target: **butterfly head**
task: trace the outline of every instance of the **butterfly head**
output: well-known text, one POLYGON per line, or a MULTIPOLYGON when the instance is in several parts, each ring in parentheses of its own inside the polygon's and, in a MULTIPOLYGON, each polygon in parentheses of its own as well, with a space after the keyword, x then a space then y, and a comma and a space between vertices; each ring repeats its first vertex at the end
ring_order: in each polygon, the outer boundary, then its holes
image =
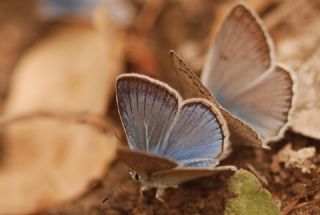
POLYGON ((137 172, 133 171, 129 171, 129 176, 132 180, 137 181, 139 182, 141 178, 139 174, 137 172))

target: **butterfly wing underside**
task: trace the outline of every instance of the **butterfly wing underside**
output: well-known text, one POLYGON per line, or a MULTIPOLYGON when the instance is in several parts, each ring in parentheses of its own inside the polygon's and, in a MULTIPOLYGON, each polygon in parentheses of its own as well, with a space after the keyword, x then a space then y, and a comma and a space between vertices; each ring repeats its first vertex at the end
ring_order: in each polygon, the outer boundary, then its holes
POLYGON ((151 174, 160 171, 171 169, 177 167, 178 165, 177 163, 171 160, 167 159, 163 157, 153 156, 146 153, 134 151, 124 148, 119 148, 117 151, 117 155, 119 159, 141 175, 151 176, 151 174))
POLYGON ((292 106, 293 92, 293 81, 291 73, 289 70, 282 66, 277 66, 254 86, 238 96, 239 97, 233 99, 230 112, 237 112, 237 116, 253 127, 257 131, 266 139, 277 139, 282 136, 290 116, 290 111, 292 106))
POLYGON ((221 97, 226 98, 233 97, 235 93, 242 91, 244 87, 249 86, 252 82, 258 78, 273 65, 273 53, 271 40, 266 32, 263 28, 259 18, 243 5, 239 4, 233 8, 225 20, 215 41, 209 51, 207 59, 202 72, 202 80, 205 86, 207 86, 211 92, 215 94, 216 98, 221 97))
POLYGON ((183 98, 188 98, 197 97, 204 98, 212 102, 216 106, 218 107, 225 118, 227 122, 229 129, 231 131, 231 141, 235 143, 244 143, 249 145, 267 147, 262 145, 262 141, 256 132, 242 121, 235 117, 227 111, 222 107, 220 105, 208 89, 202 84, 200 80, 188 65, 184 61, 175 51, 171 50, 170 52, 170 56, 172 60, 174 66, 177 73, 178 79, 182 84, 180 85, 184 86, 183 92, 185 93, 183 98))
POLYGON ((230 13, 224 22, 215 42, 210 49, 207 60, 202 73, 202 81, 216 97, 220 104, 235 116, 243 121, 259 133, 264 142, 279 139, 282 135, 287 123, 292 104, 293 90, 293 80, 290 72, 282 66, 274 65, 273 45, 270 38, 257 15, 256 15, 243 5, 239 3, 230 13))
POLYGON ((192 180, 206 176, 214 175, 215 174, 221 171, 236 171, 237 168, 234 166, 219 166, 221 167, 216 167, 211 169, 207 168, 198 169, 194 168, 177 168, 169 170, 165 170, 153 173, 152 175, 152 179, 156 181, 160 181, 168 186, 174 186, 192 180))

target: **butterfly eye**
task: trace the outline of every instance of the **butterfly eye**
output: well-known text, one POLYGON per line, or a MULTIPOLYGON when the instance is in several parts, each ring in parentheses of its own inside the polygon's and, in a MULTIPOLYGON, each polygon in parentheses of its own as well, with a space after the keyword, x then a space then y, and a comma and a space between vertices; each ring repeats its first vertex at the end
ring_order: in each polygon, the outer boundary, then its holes
POLYGON ((139 181, 140 179, 140 178, 139 174, 133 171, 129 171, 129 175, 132 180, 139 181))
POLYGON ((138 181, 140 180, 140 178, 139 174, 136 173, 134 177, 135 180, 138 181))

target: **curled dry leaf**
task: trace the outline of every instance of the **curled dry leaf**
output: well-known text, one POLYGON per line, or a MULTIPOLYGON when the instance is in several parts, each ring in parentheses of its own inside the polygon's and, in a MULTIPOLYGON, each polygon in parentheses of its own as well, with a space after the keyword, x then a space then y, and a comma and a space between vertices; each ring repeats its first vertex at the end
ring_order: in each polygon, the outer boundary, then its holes
POLYGON ((277 160, 285 165, 286 168, 290 168, 292 167, 299 168, 304 173, 310 173, 312 169, 314 169, 317 167, 312 162, 310 159, 316 155, 316 151, 315 147, 308 147, 297 150, 297 151, 292 149, 292 145, 291 144, 287 144, 283 149, 278 152, 277 156, 277 160))
MULTIPOLYGON (((102 176, 108 166, 115 156, 116 140, 112 131, 105 135, 91 126, 83 124, 76 124, 49 118, 42 118, 35 120, 26 120, 10 124, 4 130, 4 146, 5 152, 0 174, 0 214, 14 214, 29 213, 74 198, 83 192, 91 181, 102 176)), ((105 26, 102 33, 87 25, 66 25, 55 30, 28 51, 21 59, 15 71, 4 113, 7 116, 16 116, 31 112, 76 113, 82 112, 103 115, 106 111, 113 96, 115 78, 121 71, 123 55, 123 47, 121 33, 115 30, 110 24, 105 26)))

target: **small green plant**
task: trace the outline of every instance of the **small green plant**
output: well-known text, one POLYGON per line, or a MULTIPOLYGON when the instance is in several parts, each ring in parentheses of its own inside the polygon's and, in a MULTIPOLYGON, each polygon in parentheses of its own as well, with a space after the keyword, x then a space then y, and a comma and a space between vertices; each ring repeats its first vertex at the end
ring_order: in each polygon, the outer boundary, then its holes
POLYGON ((224 215, 281 215, 281 212, 279 208, 273 200, 270 192, 261 186, 260 182, 258 180, 253 174, 248 171, 244 170, 238 170, 235 174, 231 179, 228 189, 230 194, 235 197, 228 199, 224 215))

